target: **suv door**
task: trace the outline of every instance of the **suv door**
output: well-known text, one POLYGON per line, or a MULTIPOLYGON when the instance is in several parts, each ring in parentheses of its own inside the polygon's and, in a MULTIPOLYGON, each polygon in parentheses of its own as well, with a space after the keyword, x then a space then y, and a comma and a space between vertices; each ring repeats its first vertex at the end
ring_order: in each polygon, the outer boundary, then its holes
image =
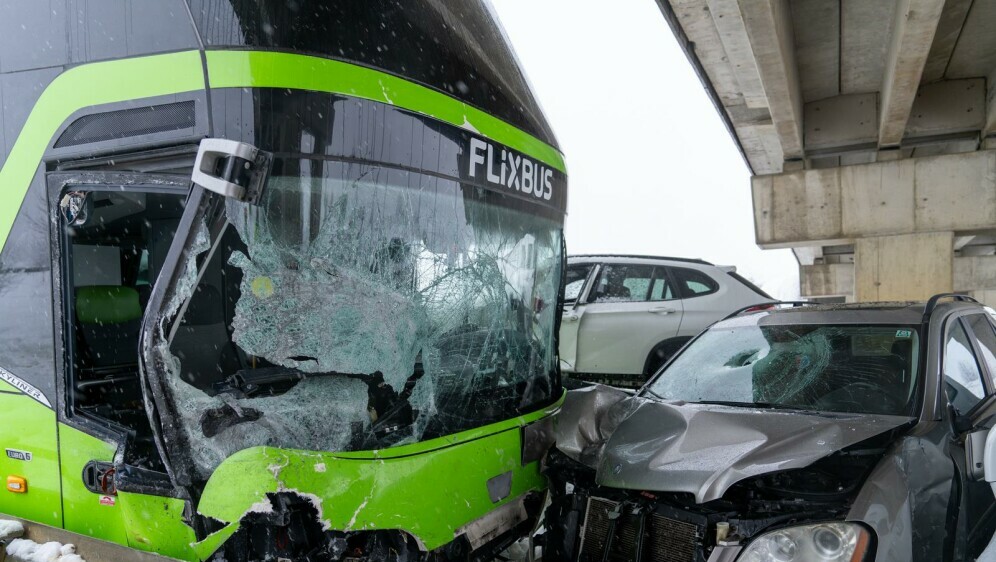
POLYGON ((659 342, 677 335, 682 316, 682 304, 672 286, 665 267, 643 264, 605 264, 600 269, 595 283, 589 288, 587 302, 583 305, 584 311, 579 321, 576 371, 583 373, 641 375, 650 350, 659 342))
POLYGON ((584 308, 582 304, 587 297, 592 278, 597 274, 598 264, 591 262, 569 264, 566 270, 565 277, 564 307, 559 336, 559 356, 562 370, 566 372, 574 372, 577 358, 577 342, 580 319, 584 312, 584 308))
POLYGON ((741 307, 741 303, 731 302, 730 298, 725 298, 728 292, 714 279, 706 273, 696 269, 681 267, 669 267, 670 272, 678 293, 682 299, 683 313, 681 325, 679 331, 679 336, 695 336, 712 323, 723 318, 731 312, 741 307))
POLYGON ((982 449, 993 422, 991 405, 994 399, 993 374, 996 370, 996 332, 986 315, 980 313, 963 316, 950 321, 945 342, 943 361, 943 388, 949 404, 955 415, 971 420, 969 428, 958 428, 954 445, 955 450, 961 449, 962 454, 955 455, 955 460, 961 470, 964 483, 961 514, 963 520, 959 526, 966 535, 968 559, 974 559, 988 543, 996 529, 996 514, 993 510, 993 490, 982 477, 981 469, 982 449))

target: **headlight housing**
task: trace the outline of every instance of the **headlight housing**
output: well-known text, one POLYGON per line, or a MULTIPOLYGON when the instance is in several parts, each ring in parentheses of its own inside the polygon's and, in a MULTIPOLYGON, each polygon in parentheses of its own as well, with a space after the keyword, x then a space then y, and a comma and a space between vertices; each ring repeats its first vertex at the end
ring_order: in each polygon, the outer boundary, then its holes
POLYGON ((870 547, 870 533, 862 526, 856 523, 834 522, 795 526, 768 532, 754 539, 738 557, 736 562, 858 562, 870 559, 867 555, 870 547))

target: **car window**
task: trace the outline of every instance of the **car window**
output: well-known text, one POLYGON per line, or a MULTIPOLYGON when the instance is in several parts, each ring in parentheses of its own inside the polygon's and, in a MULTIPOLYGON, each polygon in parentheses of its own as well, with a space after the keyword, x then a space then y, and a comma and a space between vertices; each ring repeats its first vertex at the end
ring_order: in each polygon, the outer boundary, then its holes
POLYGON ((787 407, 820 411, 901 415, 908 413, 916 387, 919 335, 912 326, 854 325, 758 324, 758 317, 748 317, 720 323, 710 328, 682 350, 649 386, 649 393, 662 399, 768 408, 787 407))
POLYGON ((645 265, 616 265, 606 265, 603 269, 596 289, 595 298, 596 302, 623 302, 646 301, 648 297, 653 276, 653 266, 645 265))
POLYGON ((718 291, 719 287, 718 283, 705 273, 696 270, 684 268, 671 268, 674 277, 684 298, 687 298, 706 295, 718 291))
POLYGON ((965 318, 979 345, 981 352, 982 363, 987 365, 990 375, 996 376, 996 332, 990 322, 984 314, 975 314, 965 318))
POLYGON ((594 265, 589 263, 587 264, 579 264, 569 265, 566 270, 565 289, 565 301, 570 302, 574 302, 579 296, 583 288, 585 281, 594 265))
POLYGON ((670 300, 676 298, 675 292, 666 273, 666 268, 661 267, 657 267, 654 272, 654 277, 652 282, 649 300, 654 301, 659 301, 670 300))
POLYGON ((943 365, 944 387, 950 403, 959 414, 966 413, 982 400, 985 395, 985 390, 980 369, 974 354, 967 334, 960 321, 954 321, 951 326, 945 346, 943 365))

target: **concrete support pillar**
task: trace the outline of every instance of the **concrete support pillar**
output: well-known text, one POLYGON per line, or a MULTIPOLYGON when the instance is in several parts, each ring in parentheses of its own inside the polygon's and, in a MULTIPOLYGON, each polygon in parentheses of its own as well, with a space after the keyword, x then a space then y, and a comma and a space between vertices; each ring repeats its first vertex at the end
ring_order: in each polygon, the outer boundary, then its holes
POLYGON ((953 248, 954 236, 952 232, 930 232, 865 238, 857 239, 855 247, 855 301, 891 301, 924 300, 934 294, 953 291, 953 248))
POLYGON ((844 297, 850 300, 854 293, 854 275, 855 269, 854 264, 846 263, 837 263, 833 264, 800 265, 800 294, 807 297, 844 297))

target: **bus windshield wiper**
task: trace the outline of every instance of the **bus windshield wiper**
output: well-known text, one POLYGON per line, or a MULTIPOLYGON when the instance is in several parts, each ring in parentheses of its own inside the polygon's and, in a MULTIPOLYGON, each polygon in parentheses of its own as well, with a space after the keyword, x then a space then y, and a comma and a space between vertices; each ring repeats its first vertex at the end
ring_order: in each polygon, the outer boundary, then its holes
POLYGON ((373 376, 366 374, 331 372, 307 372, 292 368, 276 366, 242 369, 214 385, 215 392, 219 394, 224 393, 234 394, 238 397, 252 397, 260 393, 264 387, 294 383, 310 378, 333 376, 340 376, 359 379, 368 382, 373 376))

